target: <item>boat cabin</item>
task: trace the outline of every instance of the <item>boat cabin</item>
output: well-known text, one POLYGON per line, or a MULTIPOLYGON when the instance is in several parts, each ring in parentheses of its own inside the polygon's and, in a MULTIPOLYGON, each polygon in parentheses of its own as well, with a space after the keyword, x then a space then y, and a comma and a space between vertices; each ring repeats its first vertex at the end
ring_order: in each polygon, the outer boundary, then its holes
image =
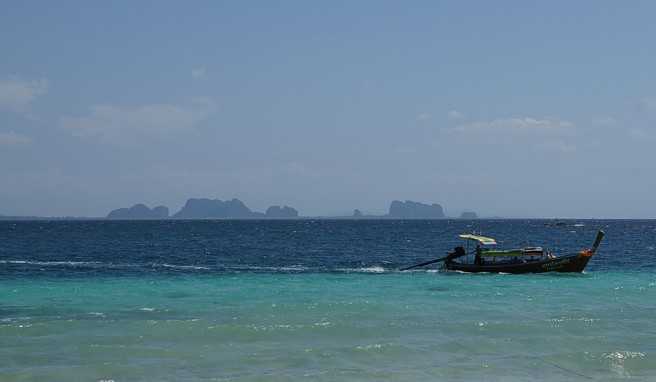
POLYGON ((527 247, 518 249, 502 250, 494 248, 497 244, 496 240, 492 238, 473 234, 462 234, 458 237, 477 244, 474 253, 474 263, 478 265, 501 263, 523 263, 527 262, 540 261, 546 258, 552 258, 551 254, 546 252, 540 247, 527 247))

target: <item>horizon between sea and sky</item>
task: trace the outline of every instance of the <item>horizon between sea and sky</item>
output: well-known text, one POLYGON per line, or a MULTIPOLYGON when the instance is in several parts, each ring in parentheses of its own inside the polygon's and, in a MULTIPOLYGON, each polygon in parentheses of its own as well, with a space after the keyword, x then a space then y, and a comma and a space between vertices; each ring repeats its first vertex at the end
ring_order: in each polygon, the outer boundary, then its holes
POLYGON ((73 216, 104 216, 111 210, 140 203, 179 210, 188 198, 240 199, 253 210, 263 211, 270 205, 291 205, 307 216, 344 216, 359 208, 364 214, 383 215, 392 199, 441 204, 450 217, 470 209, 482 216, 608 218, 655 218, 656 128, 656 57, 649 43, 656 34, 656 2, 552 2, 540 4, 511 1, 501 3, 424 1, 408 3, 378 1, 315 3, 288 1, 278 3, 201 1, 193 3, 117 1, 105 4, 71 1, 52 3, 25 1, 4 4, 0 17, 0 43, 5 53, 0 63, 0 215, 73 216))

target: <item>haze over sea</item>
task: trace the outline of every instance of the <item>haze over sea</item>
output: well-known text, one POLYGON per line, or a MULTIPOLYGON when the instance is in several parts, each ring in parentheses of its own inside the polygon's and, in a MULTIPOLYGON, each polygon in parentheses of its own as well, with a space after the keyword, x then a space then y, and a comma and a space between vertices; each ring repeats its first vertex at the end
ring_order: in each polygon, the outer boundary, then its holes
POLYGON ((166 220, 160 221, 0 221, 0 381, 221 381, 290 380, 427 381, 622 380, 653 381, 656 375, 656 220, 568 220, 564 226, 550 226, 543 220, 374 220, 185 221, 166 220), (434 269, 398 273, 397 268, 441 256, 459 243, 458 233, 476 231, 495 237, 503 248, 539 244, 563 255, 590 246, 599 227, 608 234, 584 274, 503 275, 447 273, 434 269))

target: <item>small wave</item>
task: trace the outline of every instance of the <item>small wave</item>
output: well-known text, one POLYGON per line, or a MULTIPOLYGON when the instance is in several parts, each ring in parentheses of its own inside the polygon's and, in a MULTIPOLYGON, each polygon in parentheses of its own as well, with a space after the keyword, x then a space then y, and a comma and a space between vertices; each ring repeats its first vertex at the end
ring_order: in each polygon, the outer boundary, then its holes
POLYGON ((0 264, 26 265, 30 266, 51 267, 95 268, 100 269, 119 269, 142 268, 148 268, 157 267, 184 270, 210 270, 211 268, 202 266, 190 265, 178 265, 162 263, 147 263, 143 264, 135 263, 107 263, 96 261, 48 261, 26 260, 0 260, 0 264))
POLYGON ((159 267, 175 269, 186 270, 209 270, 212 268, 202 266, 186 265, 182 265, 162 264, 153 264, 154 267, 159 267))
POLYGON ((14 264, 27 265, 50 266, 71 266, 75 267, 84 266, 95 266, 104 264, 102 262, 92 261, 88 262, 82 261, 43 261, 21 260, 0 260, 0 264, 14 264))
POLYGON ((244 265, 229 265, 222 268, 222 270, 235 272, 261 272, 265 273, 292 272, 301 272, 338 273, 385 273, 395 271, 392 269, 387 269, 381 266, 360 267, 354 268, 335 268, 315 266, 315 267, 300 265, 270 266, 244 265))
POLYGON ((238 271, 251 271, 274 272, 300 272, 307 271, 310 269, 302 265, 279 266, 265 266, 243 265, 238 266, 232 266, 226 267, 227 270, 238 271))
POLYGON ((609 353, 603 353, 602 358, 606 359, 609 364, 611 370, 624 378, 630 378, 631 376, 629 372, 625 368, 625 361, 630 360, 641 360, 645 358, 645 354, 641 352, 629 351, 617 351, 609 353))
POLYGON ((338 270, 346 272, 363 273, 385 273, 386 269, 380 266, 373 266, 369 267, 353 268, 340 269, 338 270))
POLYGON ((486 275, 491 273, 489 272, 470 272, 459 270, 449 270, 449 273, 454 274, 458 274, 477 275, 486 275))
POLYGON ((94 261, 56 261, 22 260, 14 259, 12 260, 0 260, 0 264, 15 265, 15 266, 63 268, 76 269, 90 269, 116 271, 124 270, 137 271, 147 271, 157 269, 176 271, 203 271, 234 272, 277 273, 321 272, 363 273, 383 273, 393 271, 380 266, 373 266, 354 268, 342 268, 310 267, 298 264, 276 266, 254 265, 228 265, 216 267, 186 264, 152 263, 117 263, 94 261))
POLYGON ((641 352, 627 351, 614 351, 616 352, 606 353, 602 354, 602 357, 608 359, 615 360, 636 359, 641 359, 645 358, 645 354, 641 352))
POLYGON ((33 318, 29 316, 25 316, 23 317, 9 317, 0 319, 0 323, 12 323, 22 321, 28 321, 33 318))
MULTIPOLYGON (((6 264, 18 266, 47 268, 48 267, 74 271, 94 270, 98 272, 124 272, 135 273, 168 272, 191 273, 200 272, 223 273, 306 273, 326 273, 381 274, 413 272, 435 274, 449 273, 458 274, 471 274, 464 271, 449 271, 445 273, 443 269, 433 268, 419 268, 408 271, 399 271, 397 267, 376 265, 352 267, 309 266, 298 264, 276 266, 239 264, 219 264, 214 266, 189 264, 151 263, 117 263, 94 261, 55 261, 21 260, 0 260, 0 264, 6 264)), ((483 272, 481 274, 488 274, 483 272)))
POLYGON ((379 266, 372 266, 374 267, 369 267, 361 268, 360 272, 371 273, 383 273, 386 271, 383 267, 379 266))
POLYGON ((355 350, 360 351, 371 352, 375 352, 383 350, 392 346, 394 344, 390 343, 375 343, 373 344, 359 345, 355 347, 355 350))

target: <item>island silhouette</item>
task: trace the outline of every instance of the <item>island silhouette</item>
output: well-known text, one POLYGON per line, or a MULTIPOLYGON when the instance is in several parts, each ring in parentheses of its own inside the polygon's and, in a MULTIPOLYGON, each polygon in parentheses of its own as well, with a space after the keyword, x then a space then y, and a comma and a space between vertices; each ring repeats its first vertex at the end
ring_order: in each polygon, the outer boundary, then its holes
POLYGON ((250 210, 241 200, 235 198, 224 201, 219 199, 197 198, 189 198, 179 212, 169 216, 169 208, 163 206, 159 206, 152 209, 148 208, 145 204, 140 203, 128 208, 121 208, 113 210, 107 215, 106 219, 123 220, 138 220, 161 219, 171 218, 172 219, 283 219, 296 218, 300 215, 297 210, 286 205, 282 206, 276 205, 269 207, 264 213, 250 210))
POLYGON ((171 215, 168 207, 162 205, 151 208, 144 203, 137 203, 130 207, 123 207, 112 210, 104 217, 62 216, 32 216, 0 215, 0 220, 92 220, 96 219, 119 220, 141 220, 184 219, 192 220, 199 219, 356 219, 479 219, 478 215, 474 211, 466 210, 458 216, 446 216, 442 205, 435 203, 428 204, 409 200, 394 200, 390 203, 387 214, 368 214, 357 208, 350 215, 332 216, 302 216, 297 209, 287 205, 274 205, 267 208, 264 212, 254 211, 239 199, 235 198, 228 200, 201 198, 189 198, 179 211, 171 215))
MULTIPOLYGON (((140 203, 128 208, 119 208, 111 211, 106 217, 107 219, 120 220, 178 219, 285 219, 308 218, 320 218, 318 217, 301 217, 297 209, 286 205, 277 205, 271 206, 264 212, 253 211, 243 202, 236 198, 229 200, 202 198, 190 198, 179 211, 169 216, 169 209, 165 206, 158 206, 151 209, 146 204, 140 203)), ((383 215, 366 215, 359 209, 355 209, 351 216, 322 217, 325 218, 358 219, 442 219, 447 218, 441 205, 436 203, 429 204, 408 200, 403 201, 395 200, 389 204, 388 213, 383 215)), ((473 219, 477 218, 476 212, 466 211, 459 218, 466 219, 473 219)))

